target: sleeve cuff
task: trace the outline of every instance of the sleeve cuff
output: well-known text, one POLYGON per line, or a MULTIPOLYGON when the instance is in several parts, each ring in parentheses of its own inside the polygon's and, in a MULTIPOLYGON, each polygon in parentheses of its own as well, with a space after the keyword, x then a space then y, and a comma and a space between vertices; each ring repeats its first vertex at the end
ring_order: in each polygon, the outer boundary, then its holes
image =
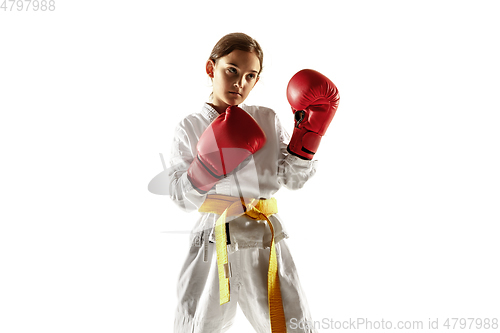
POLYGON ((316 160, 308 160, 302 159, 294 155, 290 154, 289 153, 286 157, 290 164, 307 167, 314 165, 312 164, 316 165, 318 161, 316 160))
POLYGON ((185 173, 181 176, 180 180, 183 184, 184 190, 185 188, 185 193, 184 198, 188 201, 198 209, 202 205, 206 198, 207 194, 207 193, 202 194, 197 191, 189 180, 187 176, 187 173, 185 173))

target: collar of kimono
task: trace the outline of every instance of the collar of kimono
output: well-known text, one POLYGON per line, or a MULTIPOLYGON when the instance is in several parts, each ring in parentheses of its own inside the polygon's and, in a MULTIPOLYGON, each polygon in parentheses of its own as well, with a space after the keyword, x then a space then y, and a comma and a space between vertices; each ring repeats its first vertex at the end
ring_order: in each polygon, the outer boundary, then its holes
POLYGON ((277 212, 277 203, 275 198, 265 199, 256 199, 236 197, 220 195, 208 195, 205 201, 199 209, 200 212, 213 213, 221 216, 216 220, 215 231, 218 272, 219 278, 220 302, 221 305, 230 301, 229 278, 229 271, 225 222, 228 216, 235 216, 246 215, 255 220, 266 220, 272 235, 270 247, 270 252, 268 274, 268 302, 272 333, 286 333, 286 324, 281 295, 278 270, 278 264, 276 254, 274 234, 274 229, 269 217, 277 212))

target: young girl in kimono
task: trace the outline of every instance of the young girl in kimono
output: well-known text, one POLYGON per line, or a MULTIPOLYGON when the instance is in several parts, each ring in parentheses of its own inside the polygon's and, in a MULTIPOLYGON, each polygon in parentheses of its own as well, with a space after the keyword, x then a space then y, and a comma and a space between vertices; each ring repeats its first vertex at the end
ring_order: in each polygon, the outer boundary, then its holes
MULTIPOLYGON (((257 333, 317 332, 304 324, 312 320, 286 240, 288 235, 277 212, 277 203, 273 196, 282 186, 294 190, 301 188, 316 171, 316 161, 312 160, 320 141, 335 113, 339 99, 336 87, 328 78, 313 70, 301 70, 291 80, 286 91, 295 117, 295 126, 291 140, 275 113, 271 108, 242 104, 259 80, 263 62, 263 53, 257 41, 242 33, 233 33, 225 36, 215 45, 206 64, 206 73, 212 82, 213 90, 209 102, 204 103, 200 111, 187 116, 176 127, 170 159, 169 178, 169 192, 174 202, 187 211, 199 210, 199 217, 192 231, 190 249, 178 281, 178 304, 175 317, 175 333, 211 333, 227 331, 233 322, 238 305, 257 333)), ((305 209, 297 199, 297 209, 305 209)))

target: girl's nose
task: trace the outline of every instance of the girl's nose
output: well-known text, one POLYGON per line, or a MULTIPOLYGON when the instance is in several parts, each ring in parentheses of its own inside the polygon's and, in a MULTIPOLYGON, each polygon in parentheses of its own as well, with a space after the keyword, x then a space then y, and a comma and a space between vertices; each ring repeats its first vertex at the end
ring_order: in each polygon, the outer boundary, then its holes
POLYGON ((239 77, 237 81, 234 84, 234 86, 238 88, 242 88, 243 84, 243 77, 239 77))

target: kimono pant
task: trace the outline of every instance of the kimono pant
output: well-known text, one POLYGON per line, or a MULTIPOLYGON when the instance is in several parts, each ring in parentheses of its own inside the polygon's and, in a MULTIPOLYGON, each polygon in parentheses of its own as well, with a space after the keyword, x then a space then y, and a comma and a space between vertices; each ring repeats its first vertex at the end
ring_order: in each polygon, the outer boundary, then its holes
MULTIPOLYGON (((233 324, 238 304, 257 333, 271 333, 268 307, 267 278, 269 259, 269 249, 254 248, 240 249, 229 254, 228 260, 231 265, 230 290, 230 302, 220 305, 219 297, 219 286, 215 244, 209 242, 208 251, 208 261, 203 260, 204 251, 203 244, 197 246, 193 242, 189 253, 181 272, 178 284, 178 296, 179 302, 176 310, 174 333, 213 333, 226 332, 233 324)), ((287 326, 287 332, 316 333, 317 331, 299 323, 312 322, 305 296, 302 290, 294 262, 284 239, 276 245, 282 299, 287 326)))

